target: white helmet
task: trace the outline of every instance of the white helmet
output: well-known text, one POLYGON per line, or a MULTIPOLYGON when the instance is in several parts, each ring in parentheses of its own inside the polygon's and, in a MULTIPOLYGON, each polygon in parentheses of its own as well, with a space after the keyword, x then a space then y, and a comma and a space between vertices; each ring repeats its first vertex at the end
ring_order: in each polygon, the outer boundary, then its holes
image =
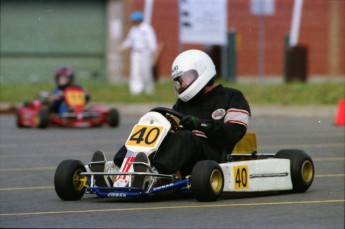
POLYGON ((206 85, 216 74, 215 66, 213 62, 209 56, 205 52, 198 50, 189 50, 183 52, 176 57, 172 65, 172 78, 175 90, 179 97, 182 101, 187 102, 200 92, 206 85))

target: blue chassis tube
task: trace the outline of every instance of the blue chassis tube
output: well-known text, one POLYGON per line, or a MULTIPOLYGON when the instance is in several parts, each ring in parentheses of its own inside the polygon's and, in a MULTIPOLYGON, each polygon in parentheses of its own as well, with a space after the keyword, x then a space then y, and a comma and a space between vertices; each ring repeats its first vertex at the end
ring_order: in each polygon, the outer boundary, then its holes
POLYGON ((95 194, 99 197, 104 198, 139 198, 145 196, 154 194, 170 190, 174 190, 177 193, 187 193, 191 191, 189 188, 191 183, 189 178, 184 178, 186 179, 175 181, 175 182, 160 186, 156 187, 153 187, 150 191, 146 191, 143 189, 134 188, 130 187, 93 187, 87 188, 85 192, 88 194, 95 194))

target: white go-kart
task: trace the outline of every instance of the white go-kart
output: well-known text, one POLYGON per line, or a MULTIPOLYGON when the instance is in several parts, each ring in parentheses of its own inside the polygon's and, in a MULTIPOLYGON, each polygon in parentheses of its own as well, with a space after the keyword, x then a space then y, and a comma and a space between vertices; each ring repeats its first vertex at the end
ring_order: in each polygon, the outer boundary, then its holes
POLYGON ((228 152, 226 159, 221 164, 211 160, 205 160, 197 162, 189 176, 181 178, 174 174, 159 174, 151 165, 152 158, 167 134, 173 134, 180 128, 184 128, 179 124, 183 115, 173 110, 166 108, 158 107, 145 114, 133 128, 126 142, 127 153, 120 169, 115 167, 113 161, 107 161, 106 159, 94 160, 85 165, 79 160, 63 160, 56 169, 54 182, 57 195, 64 200, 80 200, 84 194, 94 194, 99 197, 112 198, 140 198, 157 194, 161 192, 190 193, 199 201, 216 201, 222 193, 250 193, 275 191, 304 192, 311 186, 314 176, 314 165, 311 157, 301 150, 289 149, 281 150, 275 154, 257 153, 256 133, 248 132, 236 146, 232 153, 228 152), (96 181, 100 179, 105 180, 104 185, 99 185, 96 181), (146 160, 136 160, 139 158, 146 158, 146 160), (102 170, 95 169, 98 165, 102 170))

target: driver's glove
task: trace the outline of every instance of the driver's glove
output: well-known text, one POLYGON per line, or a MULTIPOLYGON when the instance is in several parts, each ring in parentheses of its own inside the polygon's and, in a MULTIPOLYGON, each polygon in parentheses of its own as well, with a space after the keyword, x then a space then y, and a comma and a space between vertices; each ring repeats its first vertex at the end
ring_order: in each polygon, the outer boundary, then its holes
POLYGON ((212 122, 208 121, 201 120, 198 118, 194 116, 190 115, 186 115, 181 119, 180 123, 185 129, 192 130, 196 130, 207 131, 211 128, 212 124, 212 122))
POLYGON ((59 91, 51 96, 52 101, 58 101, 63 100, 64 96, 64 92, 61 90, 59 90, 59 91))

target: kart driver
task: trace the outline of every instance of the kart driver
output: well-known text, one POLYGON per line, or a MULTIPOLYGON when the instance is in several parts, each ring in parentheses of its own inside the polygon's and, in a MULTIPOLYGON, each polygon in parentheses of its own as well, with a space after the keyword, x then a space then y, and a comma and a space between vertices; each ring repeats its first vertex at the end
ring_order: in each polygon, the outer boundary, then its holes
MULTIPOLYGON (((189 50, 182 53, 176 57, 172 65, 172 80, 178 99, 173 107, 173 109, 185 115, 179 123, 184 127, 173 134, 169 134, 163 141, 152 162, 153 167, 160 173, 165 174, 175 174, 181 178, 187 175, 190 175, 194 165, 201 160, 213 160, 219 163, 225 160, 225 152, 229 154, 233 149, 237 142, 245 135, 250 117, 250 107, 241 91, 231 88, 227 88, 215 82, 216 72, 214 63, 207 54, 199 50, 189 50)), ((127 151, 124 145, 114 157, 114 162, 119 168, 127 151)), ((148 161, 139 153, 142 161, 148 161)))
POLYGON ((64 91, 67 87, 71 86, 75 87, 80 88, 84 91, 85 95, 85 100, 87 103, 90 99, 90 97, 89 93, 84 90, 80 85, 74 84, 74 80, 75 76, 73 69, 68 67, 60 67, 55 71, 54 75, 56 87, 53 91, 52 93, 51 104, 51 111, 55 113, 61 114, 69 110, 69 108, 65 101, 64 95, 64 91))

